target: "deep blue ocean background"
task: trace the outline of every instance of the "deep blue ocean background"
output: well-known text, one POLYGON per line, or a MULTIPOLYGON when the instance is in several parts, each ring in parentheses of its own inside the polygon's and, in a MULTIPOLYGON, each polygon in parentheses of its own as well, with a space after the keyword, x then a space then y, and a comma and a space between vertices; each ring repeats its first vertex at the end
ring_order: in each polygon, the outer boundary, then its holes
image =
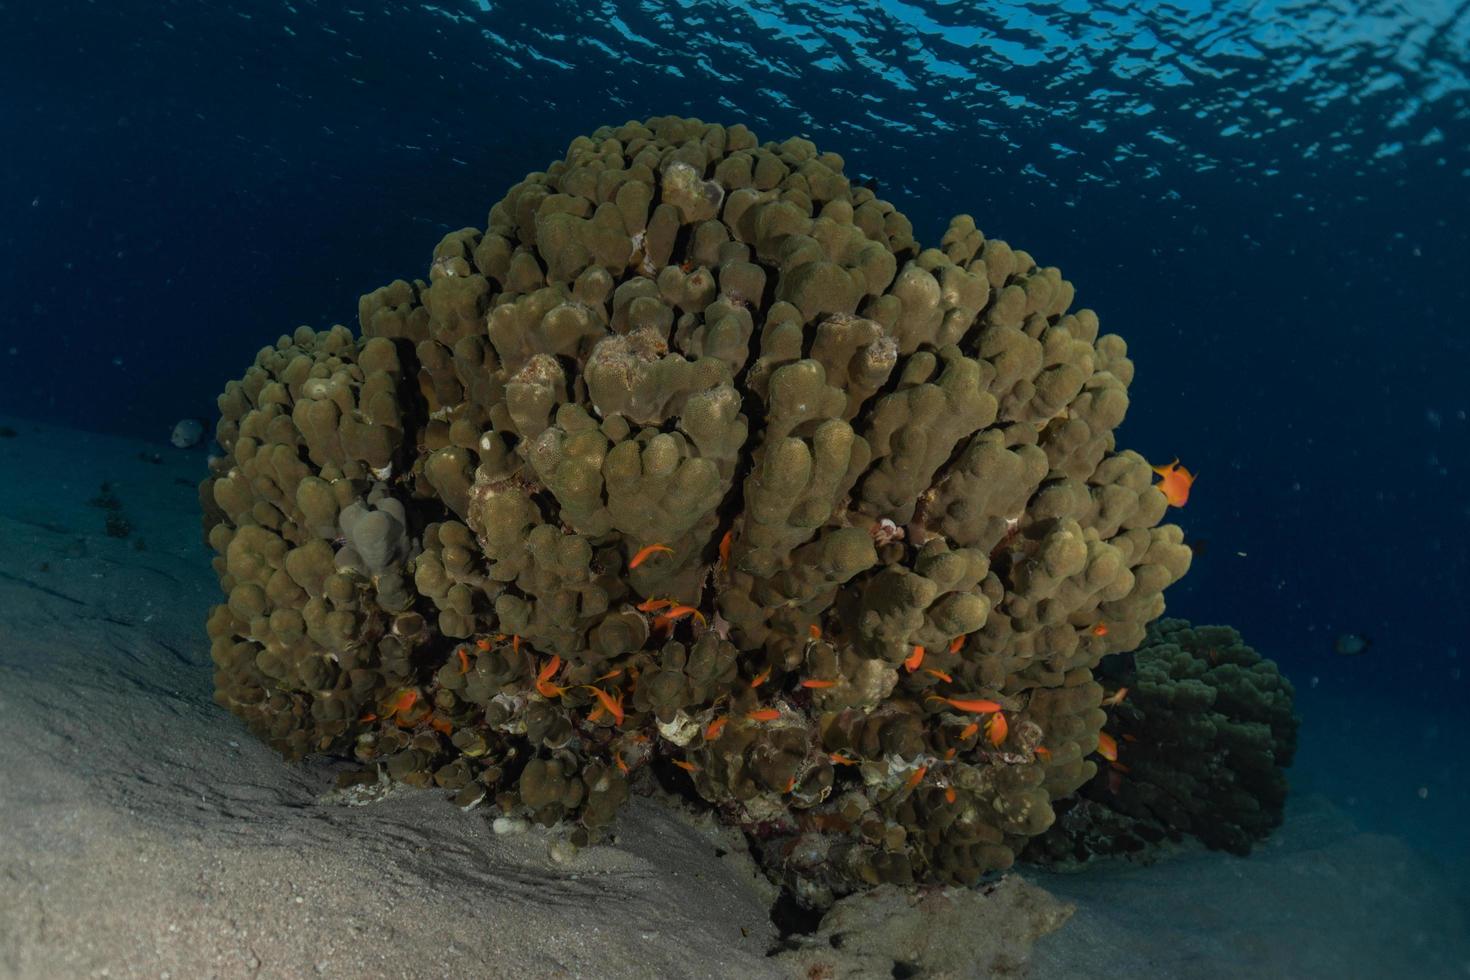
POLYGON ((0 413, 166 442, 179 417, 214 418, 214 396, 266 344, 298 325, 356 324, 357 296, 397 277, 424 276, 431 250, 446 230, 479 225, 510 183, 560 157, 571 138, 605 124, 669 113, 750 126, 763 141, 803 135, 836 152, 913 219, 920 241, 935 245, 951 213, 970 212, 983 230, 1060 267, 1108 330, 1123 334, 1139 369, 1120 443, 1160 463, 1177 456, 1200 477, 1177 521, 1206 546, 1188 577, 1167 594, 1171 614, 1234 625, 1296 682, 1304 725, 1294 787, 1330 795, 1364 827, 1400 835, 1442 860, 1465 860, 1462 820, 1469 808, 1470 486, 1470 11, 1448 0, 1400 0, 957 3, 856 0, 847 3, 581 2, 166 2, 0 3, 0 138, 0 413), (1338 657, 1333 639, 1347 631, 1372 637, 1367 655, 1338 657))

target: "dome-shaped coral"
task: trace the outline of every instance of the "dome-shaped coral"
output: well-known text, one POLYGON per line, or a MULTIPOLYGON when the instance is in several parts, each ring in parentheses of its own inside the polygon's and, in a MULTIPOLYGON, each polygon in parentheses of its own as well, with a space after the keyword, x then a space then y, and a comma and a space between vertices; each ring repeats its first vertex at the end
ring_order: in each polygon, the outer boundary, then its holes
POLYGON ((921 249, 905 216, 843 176, 843 160, 799 138, 761 146, 746 128, 663 117, 575 139, 563 160, 515 185, 490 211, 487 229, 453 232, 435 248, 427 280, 397 281, 361 298, 359 340, 342 327, 284 336, 220 397, 222 458, 201 490, 225 603, 210 618, 219 700, 286 755, 342 751, 385 763, 393 777, 573 826, 575 840, 590 839, 649 769, 682 781, 756 839, 768 869, 814 906, 865 882, 973 882, 1053 821, 1051 801, 1088 781, 1102 713, 1091 669, 1104 654, 1136 646, 1190 557, 1141 456, 1114 447, 1133 370, 1121 338, 1103 334, 1058 271, 954 218, 938 248, 921 249))
POLYGON ((1209 847, 1243 855, 1281 823, 1288 788, 1285 771, 1294 758, 1298 721, 1293 712, 1294 689, 1274 663, 1244 643, 1236 630, 1225 626, 1194 626, 1182 619, 1164 619, 1150 625, 1146 642, 1132 654, 1107 660, 1100 671, 1109 686, 1127 693, 1108 708, 1110 719, 1105 730, 1117 746, 1117 758, 1074 798, 1059 803, 1060 820, 1026 849, 1026 859, 1054 865, 1077 865, 1099 855, 1148 853, 1151 844, 1193 836, 1209 847))

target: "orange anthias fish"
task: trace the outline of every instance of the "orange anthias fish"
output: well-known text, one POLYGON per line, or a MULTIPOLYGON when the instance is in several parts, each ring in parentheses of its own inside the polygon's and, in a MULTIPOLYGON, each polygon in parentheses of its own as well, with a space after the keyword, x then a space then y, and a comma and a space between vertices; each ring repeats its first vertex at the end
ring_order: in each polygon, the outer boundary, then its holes
POLYGON ((962 648, 966 638, 963 634, 954 638, 948 646, 948 653, 953 654, 958 653, 962 648))
POLYGON ((649 598, 635 606, 639 611, 648 612, 653 612, 676 604, 672 598, 649 598))
POLYGON ((664 614, 663 618, 670 622, 675 621, 690 615, 694 615, 702 625, 706 622, 705 618, 701 612, 693 606, 685 605, 678 605, 671 608, 664 614))
POLYGON ((1155 485, 1165 496, 1170 506, 1183 507, 1188 499, 1191 487, 1196 478, 1190 471, 1180 465, 1177 458, 1167 466, 1153 467, 1154 472, 1162 478, 1160 483, 1155 485))
POLYGON ((1097 751, 1102 757, 1110 762, 1116 762, 1118 757, 1118 748, 1115 739, 1109 734, 1105 732, 1100 732, 1098 738, 1098 746, 1097 751))
POLYGON ((620 726, 624 723, 623 696, 621 690, 616 698, 600 688, 590 685, 583 686, 592 691, 597 698, 601 706, 613 717, 616 726, 620 726))
POLYGON ((821 627, 817 624, 809 624, 809 638, 813 641, 820 640, 822 636, 821 627))
POLYGON ((424 719, 427 714, 432 710, 428 703, 422 700, 414 689, 405 692, 396 699, 389 714, 398 726, 404 728, 411 727, 424 719))
POLYGON ((392 704, 390 714, 396 715, 400 715, 409 711, 418 700, 418 691, 410 689, 401 693, 398 697, 392 704))
POLYGON ((922 663, 925 655, 925 648, 921 645, 915 645, 910 656, 904 661, 903 665, 907 671, 912 672, 918 670, 922 663))
POLYGON ((980 726, 978 722, 972 722, 964 727, 959 734, 960 740, 967 740, 978 732, 980 726))
POLYGON ((1103 637, 1109 634, 1109 629, 1106 623, 1100 622, 1091 629, 1092 636, 1103 637))
POLYGON ((679 760, 671 760, 674 765, 690 773, 693 773, 699 771, 699 767, 694 763, 684 760, 679 760))
POLYGON ((728 568, 731 554, 733 537, 733 528, 725 532, 720 541, 718 548, 718 552, 721 568, 728 568))
POLYGON ((760 687, 768 678, 771 672, 769 667, 751 680, 750 685, 752 689, 760 687))
POLYGON ((823 689, 832 687, 837 683, 835 680, 825 679, 805 679, 800 682, 800 687, 811 689, 823 689))
POLYGON ((939 700, 960 711, 974 713, 992 713, 1002 711, 1002 706, 995 701, 983 699, 962 699, 943 697, 932 694, 928 696, 930 700, 939 700))
POLYGON ((1123 702, 1128 693, 1129 688, 1125 686, 1120 688, 1110 695, 1103 698, 1101 702, 1101 706, 1115 706, 1123 702))
POLYGON ((674 553, 672 548, 663 544, 650 544, 638 550, 629 562, 629 569, 635 569, 638 567, 652 555, 659 552, 667 553, 671 555, 674 553))
POLYGON ((466 674, 471 670, 471 665, 466 651, 462 646, 456 650, 461 664, 461 668, 459 672, 462 675, 466 674))
POLYGON ((857 765, 858 761, 841 753, 834 752, 829 754, 829 760, 833 763, 839 765, 857 765))
POLYGON ((535 685, 537 692, 547 699, 555 698, 564 692, 565 688, 552 683, 551 678, 560 670, 562 662, 559 656, 554 655, 548 663, 539 671, 535 685))
POLYGON ((922 780, 927 772, 927 766, 920 766, 908 779, 905 784, 905 790, 910 790, 916 787, 922 780))
POLYGON ((988 719, 986 727, 988 738, 992 745, 998 747, 1005 741, 1008 733, 1008 724, 1002 712, 996 712, 988 719))
POLYGON ((1050 762, 1052 755, 1050 750, 1044 746, 1037 745, 1034 750, 1036 756, 1044 761, 1050 762))
POLYGON ((704 731, 704 739, 707 741, 713 741, 719 737, 728 721, 727 716, 721 716, 711 721, 704 731))
POLYGON ((955 803, 957 799, 957 794, 955 788, 951 786, 945 788, 945 797, 947 802, 951 804, 955 803))
POLYGON ((475 642, 476 647, 483 652, 488 652, 492 646, 491 641, 483 637, 477 639, 475 642))
POLYGON ((953 679, 951 675, 941 670, 934 668, 924 668, 925 672, 947 683, 952 683, 953 679))
POLYGON ((760 722, 775 720, 781 716, 779 709, 773 708, 763 708, 754 710, 747 712, 746 717, 750 720, 760 722))

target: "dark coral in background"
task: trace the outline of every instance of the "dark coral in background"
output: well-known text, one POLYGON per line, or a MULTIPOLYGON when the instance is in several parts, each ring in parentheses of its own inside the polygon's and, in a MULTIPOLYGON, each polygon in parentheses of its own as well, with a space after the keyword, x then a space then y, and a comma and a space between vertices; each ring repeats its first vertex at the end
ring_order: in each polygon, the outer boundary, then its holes
POLYGON ((574 841, 592 840, 647 772, 682 781, 753 838, 768 871, 814 907, 867 882, 976 881, 1053 823, 1052 803, 1094 776, 1103 689, 1090 674, 1103 655, 1134 648, 1191 558, 1142 457, 1113 445, 1133 371, 1121 338, 1101 333, 1059 272, 954 217, 938 248, 920 248, 904 215, 844 177, 844 160, 801 139, 761 145, 746 128, 661 117, 576 138, 563 160, 513 186, 478 228, 445 236, 424 280, 396 281, 361 298, 359 339, 343 327, 285 335, 220 397, 222 457, 201 491, 225 603, 210 618, 219 700, 287 756, 348 752, 402 780, 569 827, 574 841))
POLYGON ((1226 626, 1194 626, 1182 619, 1164 619, 1150 625, 1145 643, 1135 653, 1106 660, 1099 673, 1110 687, 1128 689, 1122 701, 1109 707, 1107 730, 1118 744, 1116 765, 1105 769, 1074 798, 1061 805, 1058 823, 1028 847, 1025 858, 1053 865, 1075 865, 1100 855, 1149 853, 1153 844, 1192 836, 1211 848, 1244 855, 1281 824, 1288 787, 1285 771, 1295 754, 1299 720, 1293 713, 1294 689, 1275 664, 1244 643, 1236 630, 1226 626))

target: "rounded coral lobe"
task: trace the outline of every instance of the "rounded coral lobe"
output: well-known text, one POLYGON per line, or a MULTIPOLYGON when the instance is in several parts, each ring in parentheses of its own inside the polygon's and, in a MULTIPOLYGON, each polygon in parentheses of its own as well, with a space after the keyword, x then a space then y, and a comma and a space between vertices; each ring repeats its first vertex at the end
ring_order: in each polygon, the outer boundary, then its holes
POLYGON ((448 234, 428 258, 426 279, 398 280, 360 298, 358 337, 342 326, 283 336, 219 397, 221 457, 200 492, 224 594, 209 621, 219 701, 285 754, 349 753, 406 782, 452 789, 459 803, 569 826, 575 841, 594 839, 639 779, 684 787, 750 833, 769 872, 812 907, 867 883, 970 882, 1010 864, 1019 846, 1053 822, 1052 801, 1088 781, 1104 715, 1091 670, 1105 654, 1134 648, 1191 558, 1142 457, 1114 446, 1133 370, 1121 338, 1104 334, 1058 270, 954 217, 937 248, 920 248, 903 213, 844 176, 844 160, 801 139, 761 144, 747 128, 662 117, 577 137, 562 160, 514 185, 490 210, 487 226, 448 234))

